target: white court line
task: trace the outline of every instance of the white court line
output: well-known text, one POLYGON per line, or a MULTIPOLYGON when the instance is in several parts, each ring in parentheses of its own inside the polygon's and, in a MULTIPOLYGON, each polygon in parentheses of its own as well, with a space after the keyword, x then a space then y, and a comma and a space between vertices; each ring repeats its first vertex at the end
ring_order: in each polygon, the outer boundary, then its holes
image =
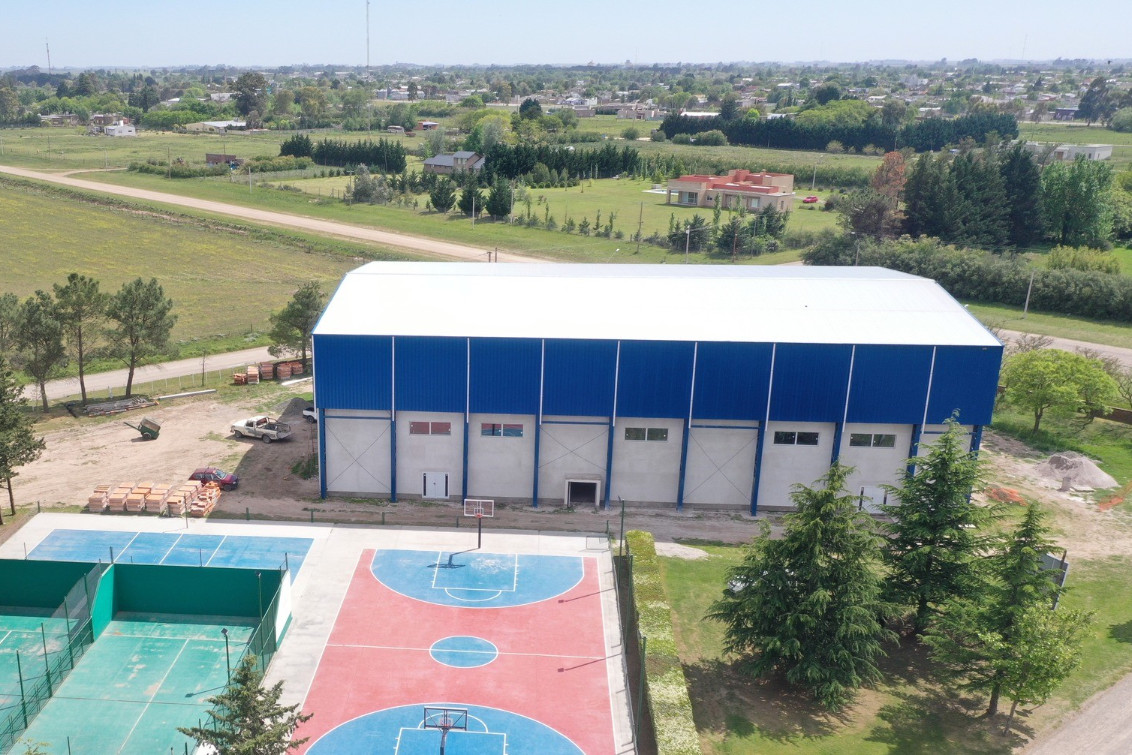
POLYGON ((228 536, 229 535, 223 535, 220 543, 218 543, 215 549, 208 560, 205 562, 204 566, 209 566, 210 562, 221 549, 228 536))
MULTIPOLYGON (((518 554, 512 553, 503 553, 491 555, 510 557, 513 576, 513 584, 510 589, 502 588, 466 587, 451 585, 441 587, 437 586, 436 582, 440 572, 445 568, 440 566, 441 561, 444 557, 445 551, 440 551, 434 567, 434 574, 431 585, 432 589, 445 590, 457 590, 469 592, 492 592, 498 594, 517 591, 518 575, 518 554)), ((462 599, 447 593, 455 599, 462 599)), ((477 600, 488 600, 492 598, 485 598, 477 600)))
POLYGON ((153 702, 153 699, 161 689, 176 663, 187 646, 189 640, 183 640, 181 648, 168 667, 150 698, 144 705, 140 714, 124 740, 119 751, 125 748, 137 727, 153 702))
POLYGON ((167 551, 158 562, 159 565, 164 563, 165 559, 175 550, 180 541, 183 537, 185 533, 179 533, 177 538, 167 551))
POLYGON ((134 532, 133 536, 124 548, 115 555, 115 560, 112 562, 117 563, 120 558, 122 554, 124 554, 133 543, 140 533, 141 532, 134 532))
MULTIPOLYGON (((402 651, 411 652, 430 652, 432 648, 424 648, 374 645, 353 643, 328 643, 327 647, 402 651)), ((603 660, 604 656, 581 656, 552 653, 523 653, 498 651, 498 655, 504 655, 520 657, 530 657, 559 658, 575 660, 603 660)), ((488 652, 486 651, 453 651, 445 650, 441 652, 488 652)))

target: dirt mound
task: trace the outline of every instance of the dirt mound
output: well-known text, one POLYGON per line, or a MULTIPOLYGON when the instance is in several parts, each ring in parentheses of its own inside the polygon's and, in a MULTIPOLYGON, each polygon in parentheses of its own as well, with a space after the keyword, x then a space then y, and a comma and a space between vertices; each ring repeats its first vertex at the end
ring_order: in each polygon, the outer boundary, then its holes
POLYGON ((1035 471, 1044 478, 1060 482, 1062 490, 1077 489, 1077 490, 1110 488, 1117 486, 1117 481, 1098 467, 1090 458, 1075 452, 1055 453, 1047 460, 1035 466, 1035 471))

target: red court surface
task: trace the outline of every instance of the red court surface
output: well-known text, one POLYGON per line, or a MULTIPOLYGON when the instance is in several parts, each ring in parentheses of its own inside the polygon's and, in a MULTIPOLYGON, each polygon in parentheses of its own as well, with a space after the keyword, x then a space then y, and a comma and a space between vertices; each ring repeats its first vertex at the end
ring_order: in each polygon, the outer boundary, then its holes
POLYGON ((514 607, 480 608, 438 605, 402 595, 381 584, 370 570, 375 551, 362 553, 303 708, 314 717, 300 728, 295 736, 311 738, 300 753, 315 745, 320 737, 340 725, 367 714, 399 706, 446 702, 490 707, 532 718, 566 736, 586 754, 605 755, 616 751, 604 635, 604 621, 596 558, 584 557, 581 581, 564 593, 539 602, 514 607), (453 637, 475 637, 493 643, 500 653, 492 662, 471 669, 437 663, 428 651, 437 641, 453 637))

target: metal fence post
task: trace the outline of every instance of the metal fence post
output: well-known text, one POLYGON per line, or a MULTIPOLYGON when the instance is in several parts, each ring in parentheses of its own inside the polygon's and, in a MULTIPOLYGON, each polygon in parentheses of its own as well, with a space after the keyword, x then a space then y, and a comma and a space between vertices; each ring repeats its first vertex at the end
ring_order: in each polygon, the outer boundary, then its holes
POLYGON ((41 623, 41 635, 43 644, 44 652, 45 668, 47 685, 48 689, 49 697, 53 695, 53 686, 51 678, 50 660, 49 659, 45 630, 45 624, 41 623))
POLYGON ((20 692, 21 708, 23 720, 23 727, 25 730, 28 726, 28 720, 26 702, 26 696, 24 686, 24 681, 22 673, 22 666, 19 651, 17 651, 16 655, 20 692))
POLYGON ((645 695, 646 675, 646 658, 647 638, 638 631, 638 635, 640 643, 640 670, 637 709, 634 724, 635 728, 634 741, 639 746, 640 729, 645 695))

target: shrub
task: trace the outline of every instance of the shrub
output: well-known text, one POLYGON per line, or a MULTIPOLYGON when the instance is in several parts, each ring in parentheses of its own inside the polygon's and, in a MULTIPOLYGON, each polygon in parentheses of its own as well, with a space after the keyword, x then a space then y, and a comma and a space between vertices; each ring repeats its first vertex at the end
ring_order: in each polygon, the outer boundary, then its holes
POLYGON ((1053 248, 1047 256, 1047 267, 1051 270, 1069 270, 1094 271, 1116 275, 1121 273, 1120 261, 1111 253, 1084 247, 1072 247, 1059 245, 1053 248))
POLYGON ((832 140, 826 144, 825 151, 832 154, 837 154, 844 153, 845 149, 842 143, 836 140, 832 140))
POLYGON ((646 671, 646 696, 656 735, 658 755, 698 755, 701 751, 686 680, 678 654, 672 627, 671 612, 663 586, 652 533, 640 531, 626 532, 628 548, 633 557, 633 591, 639 631, 647 640, 645 663, 646 671))
POLYGON ((686 145, 692 143, 692 139, 690 135, 685 133, 680 133, 674 135, 671 140, 673 144, 677 144, 686 145))
POLYGON ((667 138, 665 132, 659 129, 655 129, 650 136, 651 141, 661 143, 665 142, 667 138))
POLYGON ((1113 116, 1111 122, 1111 127, 1114 131, 1123 132, 1132 132, 1132 107, 1125 107, 1117 111, 1113 116))
POLYGON ((622 138, 629 141, 634 141, 638 139, 640 135, 639 130, 635 127, 626 127, 621 133, 622 138))
POLYGON ((698 135, 695 140, 695 144, 699 146, 725 146, 729 143, 726 136, 721 130, 709 130, 698 135))

